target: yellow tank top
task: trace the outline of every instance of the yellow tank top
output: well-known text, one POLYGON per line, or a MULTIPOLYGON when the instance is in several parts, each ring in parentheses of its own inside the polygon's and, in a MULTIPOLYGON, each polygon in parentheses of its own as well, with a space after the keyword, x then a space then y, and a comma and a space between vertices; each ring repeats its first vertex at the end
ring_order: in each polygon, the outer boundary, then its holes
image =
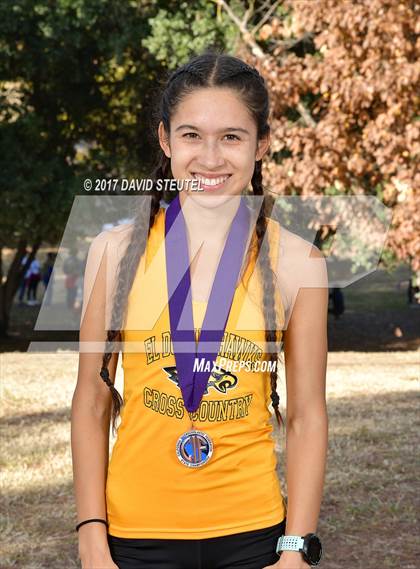
MULTIPOLYGON (((109 465, 106 487, 107 514, 110 535, 129 538, 195 539, 216 537, 268 527, 281 522, 287 513, 276 469, 276 459, 270 408, 270 371, 261 371, 268 356, 264 351, 264 318, 261 307, 262 292, 258 268, 254 272, 256 255, 252 252, 241 282, 236 289, 217 360, 221 368, 226 369, 226 362, 231 362, 231 372, 223 376, 211 374, 199 408, 193 415, 194 428, 201 429, 211 437, 214 445, 213 455, 203 467, 189 468, 181 463, 176 454, 176 443, 180 435, 191 428, 190 416, 184 406, 181 390, 173 376, 175 361, 171 344, 165 264, 164 232, 165 208, 161 208, 156 217, 129 296, 125 323, 122 331, 124 386, 121 420, 109 465), (238 371, 240 361, 249 363, 238 371)), ((279 224, 268 219, 268 232, 273 260, 277 262, 279 224)), ((193 301, 194 327, 201 327, 207 303, 193 301)), ((285 311, 276 290, 276 306, 279 340, 285 311)))

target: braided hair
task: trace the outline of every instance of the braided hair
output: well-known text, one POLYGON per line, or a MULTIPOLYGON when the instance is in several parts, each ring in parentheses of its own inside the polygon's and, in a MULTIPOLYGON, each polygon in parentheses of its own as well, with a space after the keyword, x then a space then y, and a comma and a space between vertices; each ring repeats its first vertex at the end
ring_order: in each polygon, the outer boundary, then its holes
MULTIPOLYGON (((248 65, 240 59, 226 54, 216 53, 211 50, 193 57, 169 76, 160 96, 158 105, 153 115, 153 133, 156 138, 157 125, 162 122, 168 135, 170 131, 170 119, 183 98, 198 88, 207 87, 230 87, 238 93, 255 119, 257 127, 257 135, 258 141, 268 134, 269 98, 264 79, 255 68, 248 65)), ((151 192, 151 209, 145 213, 142 207, 137 211, 133 223, 133 229, 127 249, 120 262, 111 316, 111 330, 107 330, 107 335, 100 376, 110 389, 112 394, 112 429, 116 432, 116 421, 123 403, 121 396, 115 388, 110 378, 108 368, 115 342, 120 339, 128 298, 140 260, 146 248, 147 240, 159 209, 161 197, 167 204, 176 196, 175 192, 157 191, 156 181, 172 178, 170 160, 164 153, 155 139, 158 153, 157 162, 151 174, 154 184, 151 192)), ((262 179, 262 160, 255 162, 251 183, 254 195, 264 196, 256 223, 257 251, 263 283, 263 307, 265 323, 265 341, 276 348, 269 350, 269 360, 275 364, 270 366, 271 400, 278 425, 284 424, 279 408, 279 397, 277 391, 277 362, 279 356, 277 346, 277 326, 275 308, 275 277, 270 258, 270 246, 268 240, 264 238, 267 227, 267 216, 273 204, 272 199, 264 194, 262 179)))

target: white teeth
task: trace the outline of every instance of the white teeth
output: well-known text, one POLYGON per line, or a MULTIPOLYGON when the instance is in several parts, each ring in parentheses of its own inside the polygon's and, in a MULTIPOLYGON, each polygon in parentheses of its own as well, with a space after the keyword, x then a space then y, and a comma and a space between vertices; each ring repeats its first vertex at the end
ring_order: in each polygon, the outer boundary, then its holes
POLYGON ((218 178, 207 179, 196 174, 194 174, 194 177, 199 180, 205 185, 210 186, 215 186, 220 184, 224 182, 228 179, 229 176, 222 177, 218 178))

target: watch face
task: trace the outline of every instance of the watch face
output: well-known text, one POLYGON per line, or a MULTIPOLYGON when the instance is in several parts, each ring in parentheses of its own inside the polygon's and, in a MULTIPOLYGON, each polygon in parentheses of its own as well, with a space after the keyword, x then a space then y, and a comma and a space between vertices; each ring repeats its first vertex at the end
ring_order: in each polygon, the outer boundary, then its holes
POLYGON ((319 563, 322 553, 322 548, 321 543, 318 537, 314 535, 309 539, 308 545, 307 552, 308 557, 312 563, 319 563))

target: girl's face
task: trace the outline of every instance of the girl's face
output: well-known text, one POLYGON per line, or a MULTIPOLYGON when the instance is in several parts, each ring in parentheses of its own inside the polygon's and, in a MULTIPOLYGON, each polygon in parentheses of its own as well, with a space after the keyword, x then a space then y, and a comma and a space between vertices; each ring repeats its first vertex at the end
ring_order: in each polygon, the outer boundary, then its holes
MULTIPOLYGON (((269 136, 257 142, 257 127, 247 108, 235 91, 228 88, 200 88, 185 97, 179 105, 171 119, 170 136, 166 134, 162 121, 159 125, 159 136, 160 144, 167 157, 171 158, 171 168, 173 177, 178 180, 195 178, 200 180, 201 191, 191 190, 187 185, 183 191, 195 198, 203 196, 231 196, 240 194, 249 186, 256 161, 261 159, 269 145, 269 136)), ((208 206, 213 201, 220 203, 220 200, 207 200, 208 206)))

